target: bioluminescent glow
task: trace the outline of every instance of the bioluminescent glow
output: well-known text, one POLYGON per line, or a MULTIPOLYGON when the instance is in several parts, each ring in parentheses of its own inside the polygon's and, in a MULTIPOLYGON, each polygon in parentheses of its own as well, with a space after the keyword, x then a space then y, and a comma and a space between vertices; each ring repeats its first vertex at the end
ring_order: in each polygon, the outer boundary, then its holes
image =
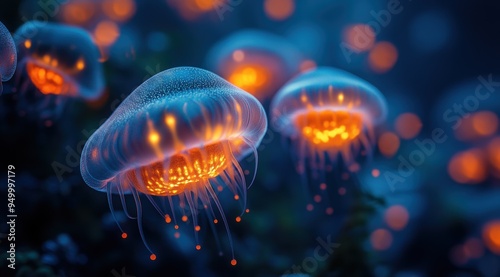
POLYGON ((2 93, 3 89, 2 83, 11 79, 16 69, 17 63, 17 54, 14 42, 12 37, 10 33, 4 25, 0 21, 0 94, 2 93))

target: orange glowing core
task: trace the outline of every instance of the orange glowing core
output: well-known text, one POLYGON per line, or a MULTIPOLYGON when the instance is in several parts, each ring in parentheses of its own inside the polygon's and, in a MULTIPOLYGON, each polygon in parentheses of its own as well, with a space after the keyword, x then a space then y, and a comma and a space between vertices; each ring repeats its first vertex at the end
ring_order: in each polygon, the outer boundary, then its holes
POLYGON ((268 78, 270 74, 266 68, 259 65, 244 65, 237 68, 232 72, 228 78, 228 81, 234 85, 252 94, 256 93, 260 89, 268 83, 268 78))
POLYGON ((358 137, 363 127, 363 119, 361 114, 344 111, 337 111, 326 110, 322 111, 312 111, 296 116, 295 123, 304 138, 314 144, 320 147, 341 147, 347 145, 352 141, 358 137))
POLYGON ((134 186, 142 192, 150 195, 161 196, 171 196, 180 194, 192 186, 202 185, 209 179, 216 177, 228 167, 229 161, 227 154, 227 146, 225 142, 220 142, 197 148, 193 148, 183 152, 171 156, 166 163, 162 161, 153 163, 142 167, 138 169, 140 173, 136 177, 135 170, 128 171, 127 174, 134 184, 134 186), (164 164, 168 164, 168 168, 164 167, 164 164), (141 178, 140 182, 136 179, 141 178), (141 182, 144 186, 140 185, 141 182))
POLYGON ((49 68, 42 66, 36 64, 28 61, 27 66, 27 72, 29 77, 34 85, 38 88, 41 93, 46 94, 54 94, 59 95, 68 93, 68 87, 63 76, 57 72, 49 68))

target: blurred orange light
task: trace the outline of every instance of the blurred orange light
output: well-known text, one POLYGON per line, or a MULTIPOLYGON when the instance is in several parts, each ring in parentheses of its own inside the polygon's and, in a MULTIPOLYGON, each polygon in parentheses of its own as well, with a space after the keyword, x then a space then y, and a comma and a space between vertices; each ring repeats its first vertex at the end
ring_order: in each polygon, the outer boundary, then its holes
POLYGON ((89 22, 92 17, 94 16, 96 8, 94 3, 83 1, 71 1, 61 6, 62 15, 62 19, 65 23, 72 24, 80 26, 84 25, 89 22))
POLYGON ((242 65, 234 70, 228 78, 227 78, 229 82, 238 87, 254 95, 259 93, 259 90, 263 88, 267 84, 270 77, 267 69, 259 65, 242 65))
POLYGON ((422 123, 419 117, 416 115, 412 113, 405 113, 403 114, 402 114, 396 119, 395 126, 396 131, 401 138, 406 139, 411 139, 417 136, 420 132, 422 127, 422 123))
POLYGON ((384 229, 377 229, 371 233, 370 239, 373 249, 378 250, 384 250, 388 249, 391 245, 393 239, 391 234, 388 230, 384 229))
POLYGON ((378 146, 380 151, 383 155, 387 157, 391 157, 395 155, 398 150, 400 145, 400 141, 398 136, 395 134, 391 132, 385 132, 379 137, 378 142, 378 146))
POLYGON ((111 21, 101 21, 96 27, 94 32, 94 36, 96 41, 96 44, 104 46, 109 46, 111 45, 115 42, 119 35, 119 28, 116 23, 115 23, 111 21))
POLYGON ((392 43, 388 42, 378 42, 373 48, 370 52, 369 57, 369 64, 372 69, 373 70, 378 73, 383 73, 393 68, 393 67, 397 61, 398 57, 398 52, 396 47, 392 43))
POLYGON ((351 25, 345 28, 343 32, 343 38, 346 43, 351 50, 359 53, 367 51, 371 49, 375 43, 376 36, 374 31, 372 27, 368 25, 364 24, 354 24, 356 25, 351 25))
POLYGON ((496 253, 494 254, 500 255, 500 220, 495 220, 487 223, 483 228, 483 239, 485 244, 491 252, 496 253))
POLYGON ((105 0, 102 4, 102 8, 104 13, 111 19, 116 21, 123 22, 131 18, 135 14, 136 6, 134 0, 105 0))
POLYGON ((300 65, 300 71, 303 72, 316 68, 317 65, 316 64, 313 60, 304 60, 300 65))
POLYGON ((384 218, 387 224, 394 230, 402 230, 407 224, 409 220, 409 214, 406 208, 400 205, 395 205, 388 208, 385 213, 384 218))
POLYGON ((494 134, 498 130, 499 122, 498 116, 494 113, 489 111, 480 111, 463 118, 460 125, 455 131, 455 135, 459 140, 466 141, 476 140, 481 138, 490 136, 494 134))
POLYGON ((281 21, 279 20, 284 20, 292 15, 295 9, 295 4, 294 0, 266 0, 264 4, 264 8, 267 15, 270 19, 281 21))
POLYGON ((487 172, 486 163, 482 151, 478 149, 472 149, 455 154, 451 159, 448 165, 448 172, 451 178, 455 181, 459 183, 466 184, 477 184, 485 180, 487 176, 487 172))

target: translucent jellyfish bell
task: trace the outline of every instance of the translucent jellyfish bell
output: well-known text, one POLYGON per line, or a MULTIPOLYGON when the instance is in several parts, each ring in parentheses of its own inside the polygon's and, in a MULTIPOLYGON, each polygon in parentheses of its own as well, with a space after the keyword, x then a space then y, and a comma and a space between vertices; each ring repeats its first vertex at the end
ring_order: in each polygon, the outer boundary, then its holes
POLYGON ((231 35, 216 44, 211 50, 208 55, 207 62, 209 69, 220 75, 233 84, 252 94, 262 101, 270 97, 289 79, 300 70, 300 64, 303 58, 299 50, 292 44, 284 38, 267 32, 255 30, 244 30, 231 35))
POLYGON ((2 83, 11 79, 16 69, 17 61, 17 54, 14 42, 10 33, 4 25, 0 21, 0 95, 3 90, 2 83))
POLYGON ((24 24, 17 30, 14 36, 18 49, 20 62, 18 68, 23 78, 21 86, 21 94, 30 91, 35 91, 33 98, 41 98, 36 109, 42 112, 47 109, 61 110, 63 106, 63 101, 69 98, 81 98, 87 100, 97 99, 103 93, 104 85, 102 66, 99 62, 99 53, 89 34, 80 28, 57 24, 32 21, 24 24), (55 104, 56 107, 48 107, 49 104, 55 104))
MULTIPOLYGON (((215 192, 227 187, 233 193, 236 200, 245 201, 247 188, 244 174, 238 161, 250 153, 257 155, 256 150, 266 131, 267 125, 266 117, 263 107, 253 96, 230 84, 214 74, 201 69, 186 67, 182 67, 164 71, 150 78, 136 89, 116 110, 112 115, 88 140, 83 150, 81 160, 81 172, 84 180, 91 187, 99 191, 107 191, 110 202, 112 193, 120 194, 131 193, 136 201, 139 225, 142 234, 139 193, 146 195, 157 208, 162 205, 156 205, 151 196, 155 196, 162 201, 177 203, 181 207, 189 207, 191 215, 196 215, 199 209, 204 210, 211 222, 218 222, 221 218, 228 229, 222 206, 215 192)), ((169 212, 158 209, 167 223, 173 222, 178 230, 174 211, 169 212)), ((192 217, 195 234, 200 230, 196 216, 192 217)), ((189 219, 185 213, 181 218, 185 222, 189 219)), ((201 247, 197 242, 197 250, 201 247)))
POLYGON ((373 127, 384 121, 387 113, 387 107, 385 98, 375 87, 358 77, 338 69, 322 67, 302 74, 291 80, 277 93, 271 104, 271 123, 274 129, 295 142, 295 149, 298 160, 297 169, 302 172, 305 167, 305 161, 309 159, 309 167, 315 170, 324 170, 328 160, 333 162, 337 160, 339 153, 346 165, 351 163, 358 152, 363 149, 367 152, 371 153, 374 137, 373 127))

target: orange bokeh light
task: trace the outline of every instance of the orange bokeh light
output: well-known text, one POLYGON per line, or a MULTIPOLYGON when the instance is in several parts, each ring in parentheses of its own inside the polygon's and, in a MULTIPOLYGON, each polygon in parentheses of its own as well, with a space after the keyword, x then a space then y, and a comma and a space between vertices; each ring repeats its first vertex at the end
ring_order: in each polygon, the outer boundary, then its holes
POLYGON ((459 140, 466 141, 476 140, 481 138, 490 136, 496 133, 498 129, 499 125, 499 121, 498 116, 494 113, 490 111, 480 111, 463 118, 460 125, 455 131, 455 135, 459 140))
POLYGON ((364 52, 370 50, 374 46, 376 37, 375 33, 372 27, 368 25, 364 24, 354 24, 356 25, 351 25, 345 28, 343 32, 343 38, 346 43, 351 50, 357 53, 364 52))
POLYGON ((119 28, 117 24, 111 21, 101 21, 96 27, 94 32, 94 36, 96 43, 97 44, 103 46, 109 46, 113 44, 119 36, 120 32, 119 28))
POLYGON ((293 0, 266 0, 264 3, 264 9, 267 16, 271 19, 279 21, 284 20, 291 16, 293 13, 295 9, 295 1, 293 0))
POLYGON ((412 113, 404 113, 399 116, 396 120, 395 125, 395 129, 399 136, 404 139, 411 139, 417 136, 420 132, 422 128, 422 123, 419 117, 416 115, 412 113))
POLYGON ((495 220, 487 223, 483 228, 483 239, 485 244, 491 252, 496 253, 494 254, 500 255, 500 220, 495 220))
POLYGON ((89 22, 96 12, 96 8, 94 3, 83 1, 71 1, 61 6, 62 16, 63 21, 66 23, 80 26, 85 24, 89 22))
POLYGON ((459 183, 466 184, 477 184, 485 180, 487 176, 487 168, 485 159, 484 155, 482 151, 478 149, 473 149, 461 152, 454 155, 451 159, 448 165, 448 172, 451 178, 455 181, 459 183))
POLYGON ((134 0, 105 0, 102 4, 102 8, 105 15, 111 19, 119 22, 123 22, 131 18, 135 14, 136 6, 134 0))
POLYGON ((378 73, 384 73, 392 69, 397 61, 398 57, 398 52, 396 47, 392 43, 388 42, 379 42, 374 46, 370 52, 369 57, 369 64, 372 69, 373 70, 378 73))
POLYGON ((370 236, 370 241, 373 248, 374 249, 379 251, 388 249, 391 245, 393 240, 392 235, 388 230, 384 229, 378 229, 374 231, 373 231, 370 236))
POLYGON ((399 149, 400 144, 400 140, 398 136, 394 133, 392 132, 385 132, 379 137, 378 142, 379 151, 385 156, 387 157, 391 157, 395 155, 399 149))
POLYGON ((407 210, 404 206, 399 205, 395 205, 388 208, 385 213, 384 218, 387 224, 394 230, 402 230, 407 224, 409 220, 409 214, 407 210))
POLYGON ((268 83, 271 77, 269 71, 265 67, 256 64, 254 65, 245 64, 236 68, 229 76, 227 80, 234 85, 254 95, 258 94, 268 83))

